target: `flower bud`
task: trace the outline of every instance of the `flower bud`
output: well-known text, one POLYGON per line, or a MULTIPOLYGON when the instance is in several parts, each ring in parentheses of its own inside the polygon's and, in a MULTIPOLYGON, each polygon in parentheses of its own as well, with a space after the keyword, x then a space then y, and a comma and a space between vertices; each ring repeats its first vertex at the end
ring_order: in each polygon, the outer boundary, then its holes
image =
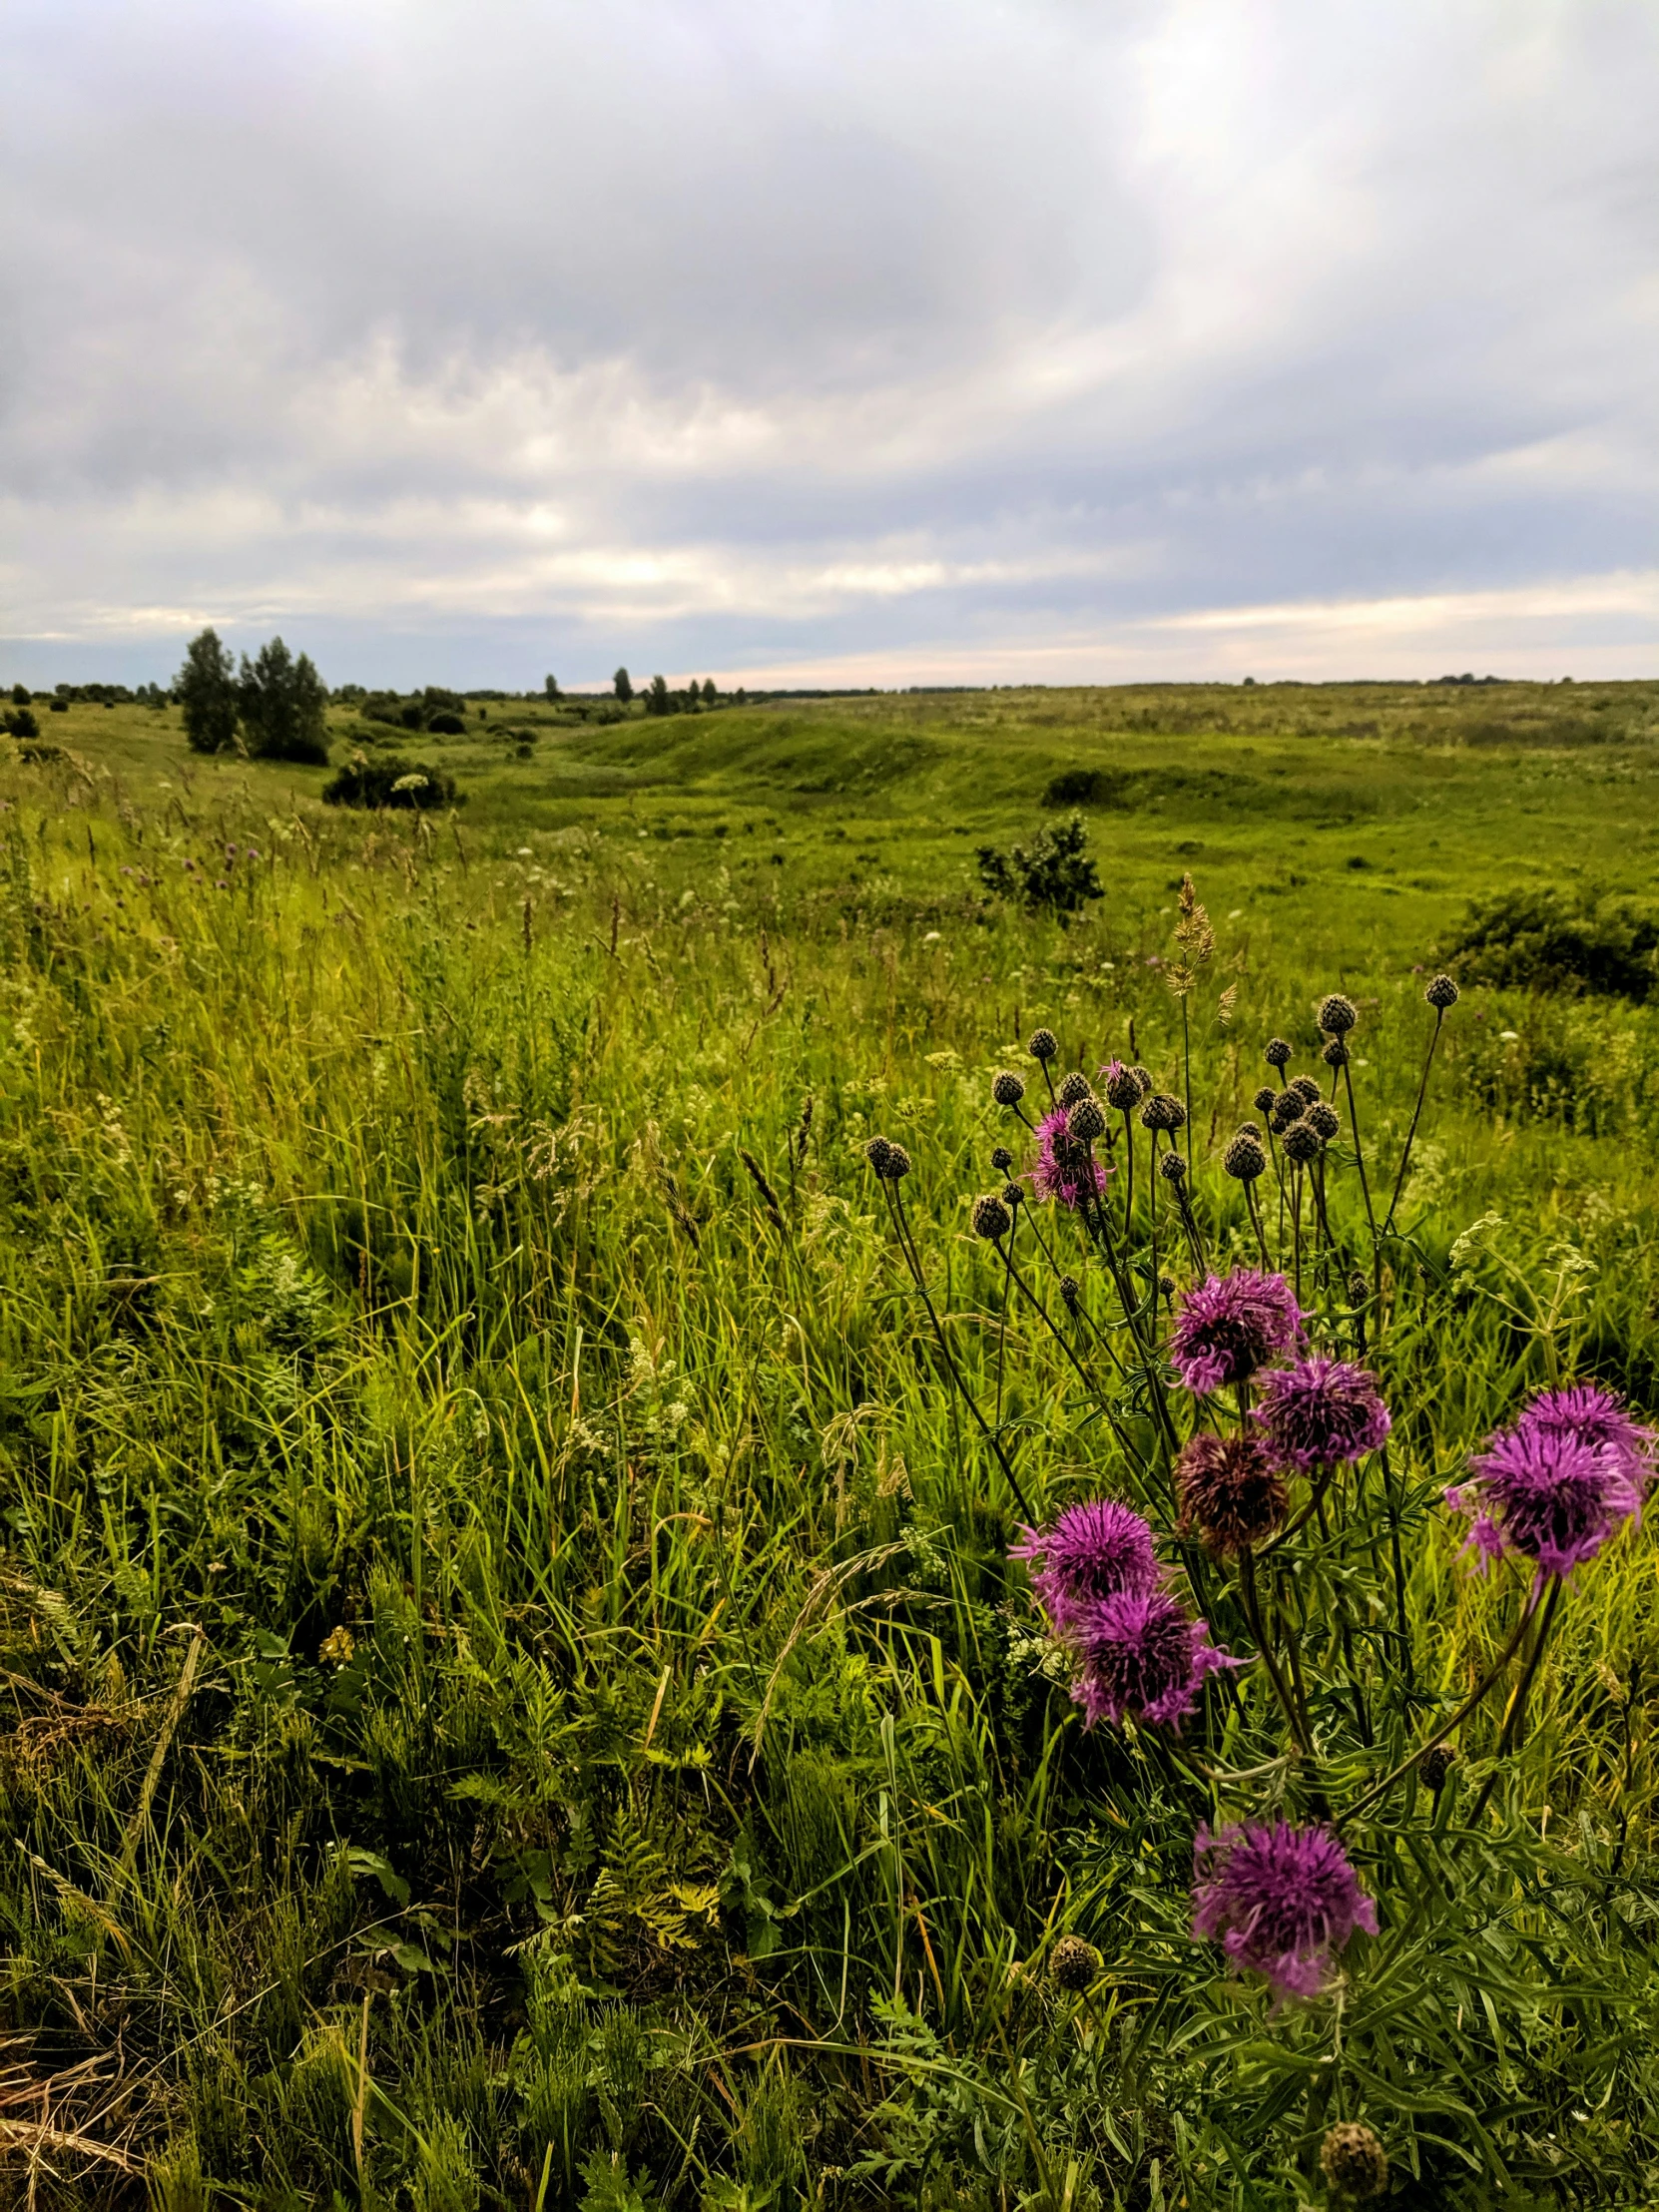
POLYGON ((995 1103, 1006 1108, 1017 1106, 1024 1096, 1025 1086, 1022 1077, 1010 1071, 1000 1071, 993 1077, 992 1094, 995 1103))
POLYGON ((1322 1144, 1329 1144, 1339 1135, 1341 1128, 1341 1119, 1336 1109, 1322 1099, 1310 1105, 1304 1118, 1307 1126, 1311 1129, 1322 1144))
POLYGON ((1070 1994, 1084 1993, 1100 1975, 1102 1962, 1099 1952, 1083 1938, 1068 1935, 1057 1939, 1049 1953, 1049 1974, 1056 1986, 1070 1994))
POLYGON ((1266 1170, 1268 1161, 1259 1138, 1247 1130, 1241 1130, 1228 1145, 1223 1156, 1223 1169, 1231 1178, 1248 1183, 1260 1177, 1266 1170))
POLYGON ((1094 1141, 1104 1134, 1106 1127, 1105 1114, 1098 1101, 1090 1094, 1071 1106, 1067 1122, 1068 1135, 1076 1142, 1086 1144, 1094 1141))
POLYGON ((1006 1147, 998 1147, 991 1153, 991 1165, 996 1171, 1005 1174, 1013 1167, 1014 1155, 1006 1147))
POLYGON ((1354 1028, 1358 1020, 1358 1010, 1351 999, 1341 993, 1333 993, 1326 996, 1320 1004, 1317 1015, 1318 1026, 1327 1036, 1343 1036, 1354 1028))
POLYGON ((1293 1058, 1293 1048, 1290 1043, 1282 1038, 1276 1037, 1269 1042, 1265 1049, 1265 1057, 1269 1064, 1277 1068, 1282 1068, 1293 1058))
POLYGON ((1442 1012, 1456 1003, 1460 995, 1459 985, 1448 975, 1440 972, 1432 978, 1425 988, 1424 997, 1427 1004, 1442 1012))
POLYGON ((993 1194, 982 1196, 975 1201, 971 1216, 971 1225, 975 1235, 988 1241, 997 1242, 1006 1235, 1012 1226, 1012 1217, 1001 1198, 993 1194))
POLYGON ((1295 1122, 1286 1130, 1282 1142, 1286 1158, 1298 1165, 1305 1165, 1317 1158, 1321 1149, 1320 1140, 1305 1118, 1295 1122))
POLYGON ((1342 2122, 1330 2129, 1324 2139, 1319 2157, 1328 2185, 1341 2196, 1363 2203, 1381 2196, 1388 2186, 1388 2162, 1382 2143, 1372 2129, 1360 2122, 1342 2122))
POLYGON ((1086 1076, 1074 1069, 1065 1076, 1058 1087, 1056 1097, 1058 1105, 1069 1109, 1092 1095, 1092 1088, 1086 1076))
POLYGON ((1053 1031, 1045 1027, 1040 1027, 1029 1037, 1028 1048, 1030 1054, 1040 1062, 1046 1063, 1057 1057, 1060 1049, 1059 1042, 1053 1031))
POLYGON ((1350 1056, 1346 1044, 1341 1037, 1332 1036, 1322 1050, 1322 1058, 1325 1064, 1334 1068, 1339 1068, 1347 1064, 1350 1056))

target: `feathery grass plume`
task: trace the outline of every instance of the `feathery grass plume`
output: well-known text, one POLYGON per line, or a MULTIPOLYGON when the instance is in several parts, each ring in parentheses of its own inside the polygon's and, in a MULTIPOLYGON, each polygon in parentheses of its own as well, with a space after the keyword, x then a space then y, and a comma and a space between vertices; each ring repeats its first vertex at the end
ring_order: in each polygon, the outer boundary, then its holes
POLYGON ((1466 1545, 1481 1566, 1510 1552, 1530 1559, 1543 1575, 1562 1576, 1594 1558, 1627 1521, 1639 1521, 1651 1472, 1649 1432, 1631 1422, 1609 1392, 1582 1386, 1575 1390, 1544 1392, 1511 1426, 1490 1436, 1484 1451, 1471 1459, 1469 1479, 1447 1488, 1445 1500, 1454 1511, 1473 1515, 1466 1545))
POLYGON ((1379 1925, 1376 1904, 1363 1892, 1341 1841, 1326 1827, 1300 1828, 1280 1820, 1271 1825, 1234 1826, 1214 1835, 1202 1827, 1194 1843, 1194 1937, 1219 1940, 1234 1964, 1264 1975, 1279 1997, 1316 1997, 1329 1977, 1334 1954, 1344 1949, 1357 1930, 1376 1936, 1379 1925))
POLYGON ((1294 1349, 1301 1342, 1304 1316, 1284 1276, 1240 1268, 1223 1278, 1213 1274, 1186 1294, 1177 1313, 1170 1341, 1170 1357, 1183 1385, 1201 1395, 1251 1379, 1273 1359, 1294 1349))
POLYGON ((1029 1563, 1033 1594, 1055 1633, 1066 1633, 1082 1606, 1124 1591, 1150 1589, 1158 1583, 1159 1571, 1150 1526, 1143 1517, 1115 1499, 1097 1499, 1066 1506, 1046 1530, 1024 1529, 1024 1542, 1010 1548, 1009 1557, 1029 1563))
POLYGON ((1074 1212, 1082 1208, 1091 1189, 1096 1197, 1105 1194, 1111 1170, 1093 1155, 1089 1145, 1071 1136, 1068 1111, 1057 1107, 1037 1123, 1038 1155, 1028 1174, 1033 1194, 1039 1201, 1052 1201, 1074 1212))
POLYGON ((1077 1608, 1068 1624, 1067 1639, 1075 1651, 1079 1672, 1070 1694, 1083 1710, 1087 1728, 1105 1720, 1116 1725, 1127 1716, 1175 1729, 1194 1710, 1206 1676, 1245 1664, 1211 1642, 1208 1623, 1191 1618, 1176 1598, 1163 1589, 1124 1590, 1077 1608))
POLYGON ((1305 1474, 1357 1459, 1380 1447, 1391 1429, 1391 1418, 1371 1373, 1353 1363, 1317 1354, 1284 1368, 1271 1369, 1261 1378, 1259 1402, 1252 1413, 1269 1447, 1282 1465, 1305 1474))
POLYGON ((1176 1480, 1183 1530, 1196 1528, 1215 1555, 1230 1559, 1246 1548, 1257 1549, 1283 1524, 1288 1508, 1288 1493, 1283 1473, 1262 1442, 1249 1436, 1221 1436, 1201 1429, 1183 1446, 1176 1463, 1176 1480))
POLYGON ((1323 2140, 1320 2157, 1321 2168, 1332 2191, 1353 2202, 1367 2202, 1382 2196, 1387 2188, 1389 2169, 1385 2151, 1374 2131, 1360 2122, 1344 2122, 1331 2127, 1323 2140))

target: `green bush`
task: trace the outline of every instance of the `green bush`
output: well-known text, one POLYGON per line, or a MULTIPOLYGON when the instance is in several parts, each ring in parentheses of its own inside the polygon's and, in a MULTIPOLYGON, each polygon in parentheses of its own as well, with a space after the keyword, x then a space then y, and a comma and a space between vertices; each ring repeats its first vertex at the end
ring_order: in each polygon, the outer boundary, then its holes
POLYGON ((1574 901, 1556 888, 1514 891, 1489 901, 1471 904, 1461 934, 1446 950, 1467 977, 1502 987, 1619 996, 1641 1003, 1652 993, 1659 940, 1659 917, 1627 901, 1574 901))
POLYGON ((320 795, 325 804, 360 809, 433 810, 462 803, 454 778, 438 767, 424 763, 414 763, 395 757, 370 762, 359 755, 339 771, 320 795))
POLYGON ((1063 914, 1077 910, 1084 902, 1104 895, 1094 862, 1086 857, 1088 831, 1080 817, 1074 814, 1065 824, 1041 830, 1028 847, 1016 844, 1006 852, 990 846, 977 847, 976 856, 982 883, 995 895, 1016 900, 1033 909, 1044 908, 1063 914))

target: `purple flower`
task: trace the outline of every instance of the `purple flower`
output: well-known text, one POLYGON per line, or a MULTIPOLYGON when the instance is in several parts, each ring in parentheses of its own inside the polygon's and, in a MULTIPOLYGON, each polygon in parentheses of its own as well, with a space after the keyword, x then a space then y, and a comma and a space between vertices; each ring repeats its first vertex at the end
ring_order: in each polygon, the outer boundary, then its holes
POLYGON ((1379 1931, 1376 1904, 1362 1892, 1342 1844, 1328 1828, 1300 1829, 1283 1822, 1230 1828, 1215 1836, 1201 1828, 1194 1843, 1194 1937, 1220 1939, 1233 1962, 1264 1974, 1279 1996, 1315 1996, 1325 1980, 1333 1952, 1344 1949, 1357 1928, 1374 1935, 1379 1931))
POLYGON ((1170 1342, 1171 1357, 1183 1385, 1205 1394, 1227 1384, 1247 1381, 1274 1356, 1294 1349, 1301 1339, 1302 1314, 1284 1276, 1240 1268, 1223 1279, 1213 1275, 1185 1295, 1178 1312, 1170 1342))
POLYGON ((1039 1155, 1028 1176, 1035 1196, 1040 1200, 1052 1199, 1073 1211, 1080 1209, 1091 1183, 1096 1196, 1105 1194, 1109 1169, 1094 1157, 1090 1147, 1069 1135, 1067 1109, 1057 1108, 1037 1123, 1039 1155))
POLYGON ((1037 1563, 1031 1576, 1034 1591, 1055 1632, 1065 1632, 1083 1606, 1123 1591, 1150 1589, 1156 1586, 1159 1572, 1149 1524, 1129 1507, 1109 1498, 1068 1505, 1045 1533, 1026 1529, 1027 1542, 1011 1549, 1010 1556, 1037 1563))
POLYGON ((1361 1457, 1382 1445, 1392 1423, 1373 1376, 1355 1364, 1317 1354, 1262 1378, 1261 1400, 1253 1415, 1281 1463, 1304 1473, 1361 1457))
POLYGON ((1512 1427, 1490 1436, 1485 1451, 1470 1460, 1470 1479, 1445 1491, 1452 1510, 1473 1513, 1468 1542, 1481 1565, 1512 1551, 1532 1560, 1542 1574, 1563 1575, 1594 1557, 1627 1519, 1639 1519, 1649 1472, 1641 1432, 1608 1393, 1584 1387, 1542 1394, 1512 1427))
POLYGON ((1104 1718, 1118 1724, 1128 1712, 1147 1722, 1177 1726, 1193 1708, 1207 1673, 1244 1664, 1211 1644, 1207 1622, 1191 1620, 1174 1596, 1156 1588, 1120 1591, 1077 1610, 1069 1625, 1079 1664, 1079 1679, 1072 1685, 1072 1698, 1084 1708, 1087 1727, 1104 1718))

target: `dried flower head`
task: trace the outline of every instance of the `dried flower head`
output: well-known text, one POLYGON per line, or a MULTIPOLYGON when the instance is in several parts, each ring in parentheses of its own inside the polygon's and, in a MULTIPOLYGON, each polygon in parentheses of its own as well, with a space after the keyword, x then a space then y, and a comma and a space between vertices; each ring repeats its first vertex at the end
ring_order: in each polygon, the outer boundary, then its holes
POLYGON ((1139 1091, 1139 1095, 1143 1098, 1149 1097, 1155 1089, 1155 1083, 1150 1071, 1143 1065, 1137 1063, 1132 1066, 1129 1072, 1135 1077, 1139 1091))
POLYGON ((1140 1110, 1140 1121, 1150 1131, 1173 1133, 1185 1125, 1187 1114, 1184 1104, 1169 1094, 1154 1093, 1146 1099, 1140 1110))
POLYGON ((1264 1116, 1272 1114, 1280 1094, 1270 1086, 1263 1085, 1254 1095, 1252 1103, 1256 1111, 1264 1116))
POLYGON ((1269 1119, 1270 1126, 1276 1135, 1283 1135, 1286 1130, 1301 1119, 1306 1110, 1305 1102, 1297 1091, 1288 1089, 1279 1094, 1269 1119))
POLYGON ((1184 1529, 1197 1528, 1212 1553, 1231 1558, 1246 1548, 1256 1549, 1284 1523, 1289 1494, 1282 1474, 1265 1446, 1252 1437, 1223 1437, 1201 1430, 1182 1448, 1175 1471, 1184 1529))
POLYGON ((1142 1094, 1137 1072, 1120 1061, 1113 1060, 1102 1070, 1105 1095, 1109 1104, 1118 1111, 1130 1111, 1138 1104, 1142 1094))
POLYGON ((1456 1762, 1457 1755, 1449 1746, 1438 1745, 1423 1753, 1417 1761, 1418 1772, 1427 1788, 1436 1796, 1442 1791, 1456 1762))
POLYGON ((1046 1063, 1057 1057, 1060 1049, 1059 1042, 1054 1032, 1047 1027, 1039 1027, 1032 1034, 1028 1042, 1028 1052, 1041 1063, 1046 1063))
POLYGON ((1307 1074, 1291 1080, 1287 1088, 1302 1099, 1305 1108, 1309 1108, 1322 1100, 1323 1094, 1320 1084, 1307 1074))
POLYGON ((1016 1211, 1025 1201, 1025 1192, 1018 1183, 1009 1181, 1003 1188, 1000 1194, 1003 1202, 1012 1211, 1016 1211))
POLYGON ((1303 1473, 1357 1459, 1380 1447, 1391 1429, 1391 1419, 1373 1376, 1359 1365, 1315 1354, 1288 1367, 1272 1370, 1262 1378, 1260 1400, 1252 1416, 1279 1463, 1303 1473))
POLYGON ((1347 1064, 1350 1057, 1346 1043, 1339 1037, 1331 1037, 1323 1048, 1321 1056, 1325 1064, 1333 1068, 1340 1068, 1347 1064))
POLYGON ((1080 1286, 1076 1278, 1066 1274, 1059 1281, 1058 1289, 1061 1300, 1069 1312, 1076 1314, 1080 1301, 1080 1286))
POLYGON ((1444 1011, 1456 1003, 1460 996, 1460 988, 1448 974, 1440 973, 1431 978, 1424 991, 1425 1001, 1438 1011, 1444 1011))
POLYGON ((1070 1994, 1080 1994, 1087 1991, 1098 1978, 1102 1969, 1101 1955, 1091 1943, 1073 1934, 1058 1937, 1049 1953, 1048 1964, 1050 1977, 1057 1987, 1070 1994))
POLYGON ((1057 1088, 1056 1102, 1063 1107, 1070 1108, 1092 1095, 1092 1088, 1087 1077, 1079 1070, 1073 1070, 1066 1074, 1057 1088))
POLYGON ((1075 1212, 1083 1205, 1091 1189, 1097 1197, 1107 1189, 1109 1170, 1093 1156, 1088 1145, 1071 1136, 1068 1111, 1057 1107, 1037 1124, 1039 1155, 1029 1174, 1033 1194, 1040 1200, 1052 1200, 1075 1212))
POLYGON ((1001 1198, 991 1193, 975 1200, 971 1214, 971 1226, 975 1236, 995 1243, 1007 1235, 1012 1226, 1012 1216, 1001 1198))
POLYGON ((1322 1099, 1310 1105, 1305 1116, 1306 1125, 1311 1129, 1322 1144, 1330 1144, 1341 1132, 1341 1118, 1336 1108, 1328 1102, 1322 1099))
POLYGON ((1003 1070, 993 1077, 992 1090, 993 1101, 1002 1107, 1011 1108, 1019 1104, 1025 1093, 1024 1080, 1015 1072, 1003 1070))
POLYGON ((882 1135, 871 1136, 863 1148, 866 1160, 878 1178, 884 1178, 892 1149, 888 1141, 882 1135))
POLYGON ((1065 1633, 1082 1607, 1126 1590, 1150 1589, 1156 1585, 1159 1573, 1150 1527, 1143 1517, 1114 1499, 1098 1499, 1066 1506, 1046 1531, 1024 1530, 1025 1542, 1010 1548, 1010 1556, 1030 1563, 1033 1591, 1053 1630, 1065 1633))
POLYGON ((1319 1156, 1321 1145, 1318 1136, 1305 1118, 1299 1118, 1285 1130, 1282 1141, 1283 1149, 1287 1159, 1298 1165, 1307 1165, 1319 1156))
POLYGON ((886 1179, 896 1184, 911 1171, 911 1161, 906 1149, 895 1143, 888 1143, 885 1162, 882 1172, 886 1179))
POLYGON ((1318 1027, 1328 1036, 1344 1036, 1355 1027, 1359 1017, 1357 1008, 1352 1000, 1342 993, 1330 993, 1322 1000, 1317 1013, 1318 1027))
POLYGON ((1303 1316, 1284 1276, 1239 1268, 1225 1277, 1211 1276, 1184 1296, 1171 1335, 1170 1354, 1180 1380, 1187 1388, 1202 1393, 1251 1379, 1269 1360, 1294 1349, 1301 1339, 1303 1316))
POLYGON ((1234 1963, 1265 1975, 1279 1996, 1314 1997, 1326 1980, 1333 1953, 1344 1949, 1357 1929, 1376 1935, 1379 1922, 1374 1902, 1362 1892, 1342 1844, 1328 1828, 1297 1828, 1282 1822, 1230 1828, 1215 1836, 1202 1827, 1195 1841, 1194 1936, 1220 1940, 1234 1963))
POLYGON ((1207 1622, 1192 1620, 1177 1600, 1165 1590, 1154 1588, 1122 1591, 1079 1608, 1067 1631, 1078 1658, 1079 1675, 1071 1690, 1074 1701, 1083 1706, 1086 1727, 1105 1719, 1117 1725, 1127 1714, 1150 1723, 1175 1727, 1193 1710, 1206 1675, 1241 1663, 1211 1643, 1207 1622))
POLYGON ((1005 1147, 1000 1147, 994 1149, 990 1157, 993 1169, 1004 1174, 1008 1173, 1014 1165, 1014 1154, 1005 1147))
POLYGON ((1269 1064, 1277 1068, 1282 1068, 1287 1065, 1293 1056, 1293 1046, 1283 1038, 1276 1037, 1271 1039, 1265 1049, 1264 1055, 1269 1064))
POLYGON ((1104 1111, 1093 1095, 1085 1091, 1084 1095, 1070 1106, 1067 1121, 1068 1135, 1078 1144, 1087 1145, 1097 1140, 1104 1134, 1107 1125, 1104 1111))
POLYGON ((1242 1182, 1252 1182, 1267 1170, 1268 1160, 1259 1136, 1249 1129, 1241 1129, 1230 1142, 1223 1155, 1222 1165, 1227 1175, 1242 1182))
POLYGON ((1329 2129, 1321 2146, 1321 2166, 1329 2187, 1340 2196, 1363 2203, 1381 2196, 1387 2188, 1389 2167, 1382 2145, 1372 2129, 1360 2122, 1342 2122, 1329 2129))
POLYGON ((1483 1453, 1470 1460, 1470 1479, 1447 1490, 1446 1501, 1455 1510, 1474 1514, 1468 1541, 1480 1564, 1511 1551, 1531 1559, 1542 1574, 1562 1575, 1593 1558, 1627 1520, 1639 1520, 1651 1471, 1651 1435, 1632 1421, 1613 1394, 1589 1385, 1540 1394, 1512 1426, 1491 1436, 1483 1453))
POLYGON ((1159 1164, 1159 1173, 1162 1178, 1176 1187, 1178 1191, 1184 1184, 1188 1173, 1186 1161, 1180 1153, 1172 1150, 1162 1158, 1159 1164))

